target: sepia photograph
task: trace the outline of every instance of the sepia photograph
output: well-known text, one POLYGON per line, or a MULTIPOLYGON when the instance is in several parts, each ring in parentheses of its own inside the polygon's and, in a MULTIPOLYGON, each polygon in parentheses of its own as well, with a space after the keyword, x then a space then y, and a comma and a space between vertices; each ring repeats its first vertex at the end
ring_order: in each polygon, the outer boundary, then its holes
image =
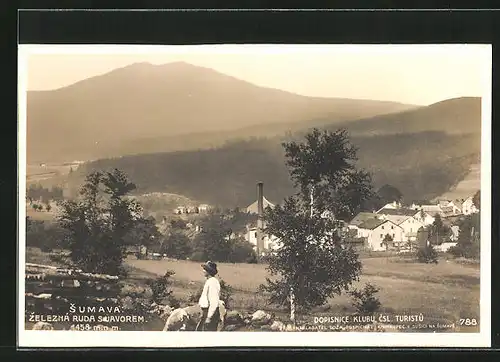
POLYGON ((18 220, 19 346, 62 347, 387 346, 481 347, 490 345, 491 151, 491 46, 459 44, 410 45, 241 45, 180 46, 19 45, 19 195, 18 220))

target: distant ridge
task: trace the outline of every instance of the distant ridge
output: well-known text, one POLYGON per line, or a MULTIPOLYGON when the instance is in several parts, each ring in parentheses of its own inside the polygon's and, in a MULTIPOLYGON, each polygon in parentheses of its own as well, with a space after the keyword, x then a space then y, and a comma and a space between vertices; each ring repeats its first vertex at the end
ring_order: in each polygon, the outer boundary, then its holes
MULTIPOLYGON (((121 155, 128 155, 206 149, 222 146, 228 142, 233 142, 255 138, 263 138, 282 137, 287 134, 293 134, 297 137, 301 137, 308 129, 315 127, 331 129, 344 128, 348 130, 351 136, 379 136, 397 134, 407 134, 432 131, 454 134, 470 134, 480 135, 473 140, 480 141, 481 123, 481 98, 464 97, 447 100, 415 109, 368 118, 343 122, 333 122, 327 117, 306 121, 275 123, 264 125, 250 126, 233 130, 223 131, 195 132, 183 135, 167 136, 139 137, 129 140, 125 140, 115 145, 107 143, 107 148, 100 158, 115 157, 121 155)), ((479 149, 479 142, 473 146, 479 149)))
POLYGON ((174 137, 191 133, 218 132, 228 132, 247 127, 265 127, 272 125, 299 123, 306 125, 309 121, 327 117, 330 123, 341 122, 411 109, 417 106, 392 102, 329 98, 306 97, 276 89, 260 87, 216 71, 182 62, 175 62, 161 65, 154 65, 147 63, 135 63, 52 91, 29 91, 27 97, 27 149, 28 163, 65 161, 75 159, 85 160, 106 157, 121 144, 151 137, 174 137))
POLYGON ((406 133, 426 131, 444 131, 452 134, 481 133, 481 97, 461 97, 441 101, 425 107, 421 107, 385 115, 381 115, 339 125, 347 127, 352 134, 383 134, 406 133))

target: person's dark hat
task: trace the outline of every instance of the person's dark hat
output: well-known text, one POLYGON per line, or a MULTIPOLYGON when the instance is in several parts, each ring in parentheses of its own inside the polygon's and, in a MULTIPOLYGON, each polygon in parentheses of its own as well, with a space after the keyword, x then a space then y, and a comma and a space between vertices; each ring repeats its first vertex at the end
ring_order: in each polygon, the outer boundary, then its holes
POLYGON ((217 264, 211 261, 207 261, 205 264, 201 264, 202 268, 208 273, 213 276, 217 274, 218 273, 217 268, 217 264))

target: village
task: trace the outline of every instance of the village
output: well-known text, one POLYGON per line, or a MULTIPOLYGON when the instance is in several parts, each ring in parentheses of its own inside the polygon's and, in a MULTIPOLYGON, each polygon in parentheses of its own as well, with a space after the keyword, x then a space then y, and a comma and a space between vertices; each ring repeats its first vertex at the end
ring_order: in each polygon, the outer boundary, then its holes
MULTIPOLYGON (((401 253, 412 252, 429 243, 428 229, 435 221, 436 217, 440 218, 445 226, 451 231, 444 241, 434 246, 438 252, 445 252, 456 245, 460 231, 459 222, 462 217, 480 212, 473 202, 473 194, 464 199, 450 200, 439 199, 431 203, 405 205, 398 201, 388 203, 379 209, 371 212, 360 212, 348 222, 343 222, 344 243, 360 251, 371 251, 375 252, 394 251, 401 253)), ((265 209, 276 206, 264 196, 263 183, 259 182, 257 186, 257 200, 242 210, 257 216, 255 222, 247 224, 245 230, 228 236, 228 238, 241 237, 251 244, 258 255, 263 256, 276 250, 280 247, 279 241, 275 236, 265 234, 265 222, 261 219, 265 209)), ((214 210, 210 205, 202 204, 196 206, 192 205, 181 205, 172 211, 175 216, 187 220, 187 227, 195 233, 201 232, 200 226, 196 224, 196 215, 206 214, 214 210)), ((148 250, 144 247, 141 251, 152 258, 167 257, 148 250)), ((157 225, 160 230, 166 232, 167 217, 163 217, 162 222, 157 225)), ((476 238, 480 230, 476 230, 472 235, 472 239, 476 238)), ((330 217, 326 212, 322 217, 330 217)))

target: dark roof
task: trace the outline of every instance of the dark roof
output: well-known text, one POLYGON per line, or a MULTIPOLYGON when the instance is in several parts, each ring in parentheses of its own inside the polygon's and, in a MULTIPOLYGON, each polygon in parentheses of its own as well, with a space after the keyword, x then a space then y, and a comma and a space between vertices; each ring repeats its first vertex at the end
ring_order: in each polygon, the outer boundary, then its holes
POLYGON ((416 215, 419 211, 417 210, 406 208, 393 209, 387 208, 385 208, 378 211, 378 214, 395 215, 408 216, 412 216, 416 215))
POLYGON ((359 225, 358 227, 362 229, 374 229, 380 225, 386 222, 387 222, 387 220, 373 219, 369 219, 359 225))
POLYGON ((360 212, 351 220, 350 224, 356 226, 358 226, 364 222, 368 220, 375 219, 377 219, 378 215, 374 213, 366 212, 360 212))

